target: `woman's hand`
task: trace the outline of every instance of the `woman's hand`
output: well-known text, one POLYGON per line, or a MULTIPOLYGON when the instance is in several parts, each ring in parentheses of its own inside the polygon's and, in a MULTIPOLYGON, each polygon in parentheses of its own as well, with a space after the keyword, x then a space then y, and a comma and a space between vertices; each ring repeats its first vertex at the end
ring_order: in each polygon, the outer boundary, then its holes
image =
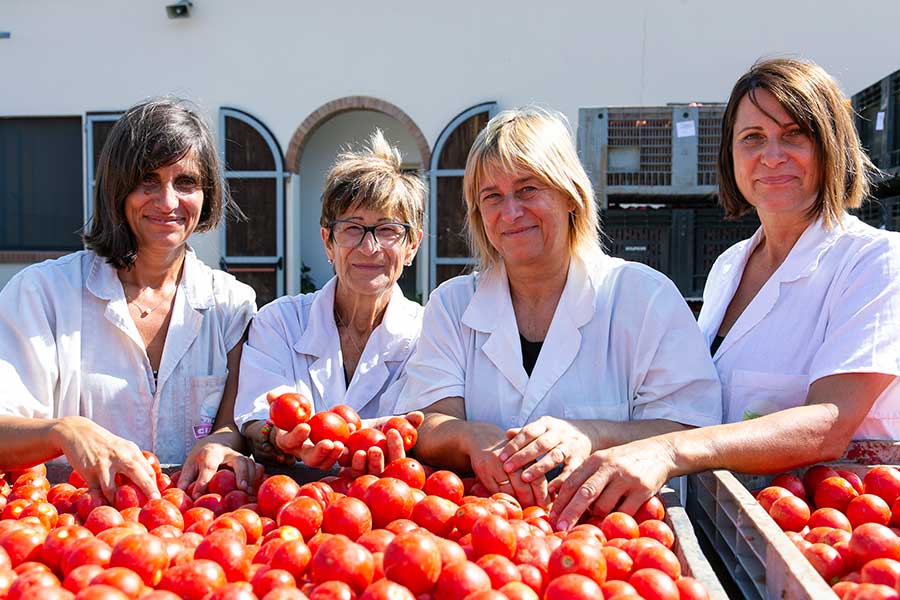
MULTIPOLYGON (((350 459, 350 473, 354 478, 364 474, 380 475, 388 463, 406 457, 403 440, 400 432, 394 428, 385 433, 387 440, 387 454, 377 447, 372 447, 366 451, 358 450, 350 459)), ((424 421, 424 413, 420 411, 414 411, 403 415, 414 428, 418 429, 424 421)), ((391 416, 362 420, 362 428, 368 428, 381 429, 391 416)))
POLYGON ((676 468, 673 447, 663 438, 649 438, 627 444, 593 452, 575 471, 563 474, 551 483, 551 489, 558 489, 551 513, 551 521, 555 520, 558 528, 565 530, 574 525, 585 511, 590 507, 596 514, 605 515, 616 510, 632 514, 664 485, 676 468))
POLYGON ((243 429, 243 434, 249 447, 250 452, 257 462, 268 463, 291 464, 296 460, 293 456, 282 451, 275 445, 275 427, 267 424, 264 420, 247 421, 243 429))
POLYGON ((264 473, 264 468, 252 459, 244 455, 237 450, 242 444, 241 435, 230 431, 220 431, 203 438, 194 445, 185 460, 178 482, 178 487, 184 490, 195 480, 194 497, 198 497, 206 492, 207 484, 222 464, 229 467, 234 471, 238 488, 253 496, 256 485, 260 483, 264 473))
POLYGON ((523 507, 532 505, 549 506, 549 498, 547 482, 544 477, 528 482, 523 480, 521 471, 507 472, 499 456, 507 442, 502 430, 496 426, 484 423, 472 423, 466 444, 471 467, 477 478, 491 493, 502 492, 510 494, 517 498, 523 507))
POLYGON ((66 457, 72 468, 84 478, 89 488, 99 489, 109 501, 113 503, 116 489, 115 478, 120 474, 128 479, 148 498, 159 498, 160 494, 157 486, 155 472, 136 444, 115 435, 87 418, 76 416, 60 418, 52 430, 56 445, 66 457))
POLYGON ((277 449, 300 460, 308 467, 323 470, 329 470, 346 450, 342 442, 325 439, 315 443, 308 439, 311 431, 310 427, 307 423, 303 423, 288 432, 273 426, 272 431, 274 435, 274 444, 277 449))
POLYGON ((507 430, 507 435, 510 439, 500 451, 500 459, 504 461, 503 468, 509 474, 523 469, 522 479, 527 482, 545 478, 546 474, 559 465, 564 465, 562 475, 567 476, 588 458, 593 448, 592 441, 588 434, 572 422, 548 416, 544 416, 522 428, 507 430))

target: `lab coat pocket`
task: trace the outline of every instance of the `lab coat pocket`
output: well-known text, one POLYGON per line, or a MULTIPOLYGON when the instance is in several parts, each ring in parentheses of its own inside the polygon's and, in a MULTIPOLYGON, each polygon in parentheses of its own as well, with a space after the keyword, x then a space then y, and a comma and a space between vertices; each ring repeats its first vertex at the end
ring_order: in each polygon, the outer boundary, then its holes
POLYGON ((196 441, 210 434, 220 405, 228 374, 223 375, 190 377, 190 409, 187 414, 190 421, 190 432, 193 439, 188 440, 190 446, 196 441))
POLYGON ((747 420, 786 409, 804 405, 808 391, 809 383, 808 376, 743 370, 734 370, 732 377, 732 390, 730 396, 729 421, 747 420))

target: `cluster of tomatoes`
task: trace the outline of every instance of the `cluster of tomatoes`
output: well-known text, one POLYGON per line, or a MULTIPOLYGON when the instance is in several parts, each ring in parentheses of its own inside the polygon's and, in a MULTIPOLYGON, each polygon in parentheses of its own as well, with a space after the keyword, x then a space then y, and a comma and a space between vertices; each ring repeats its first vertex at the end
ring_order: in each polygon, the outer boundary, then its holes
POLYGON ((861 478, 856 473, 818 464, 807 470, 802 479, 789 473, 775 476, 770 486, 757 493, 757 501, 772 517, 842 600, 881 599, 900 600, 900 487, 900 471, 893 467, 883 466, 872 468, 861 478))
POLYGON ((314 444, 327 439, 341 443, 349 449, 343 461, 345 466, 357 451, 366 451, 373 447, 379 447, 383 452, 387 452, 387 432, 393 429, 398 431, 403 442, 404 450, 409 451, 417 442, 417 430, 407 419, 401 416, 390 417, 380 428, 364 427, 358 414, 352 407, 342 404, 335 406, 328 410, 312 414, 313 404, 309 398, 299 393, 289 392, 276 397, 269 405, 270 419, 275 426, 285 431, 290 431, 299 425, 306 423, 310 428, 309 438, 314 444))
POLYGON ((658 497, 649 499, 634 517, 621 513, 592 518, 567 532, 554 532, 544 508, 524 508, 511 495, 465 495, 478 487, 448 471, 428 472, 411 457, 391 462, 382 477, 339 475, 301 485, 285 474, 264 478, 253 498, 236 488, 234 473, 222 469, 209 481, 207 493, 194 500, 162 473, 154 456, 146 454, 155 468, 162 498, 147 500, 135 495, 133 486, 123 481, 112 507, 74 473, 69 482, 50 486, 44 466, 0 478, 0 597, 9 600, 75 599, 80 600, 227 600, 249 599, 278 600, 359 600, 418 599, 525 600, 550 599, 683 600, 709 597, 698 581, 681 575, 680 563, 671 549, 675 540, 658 497))

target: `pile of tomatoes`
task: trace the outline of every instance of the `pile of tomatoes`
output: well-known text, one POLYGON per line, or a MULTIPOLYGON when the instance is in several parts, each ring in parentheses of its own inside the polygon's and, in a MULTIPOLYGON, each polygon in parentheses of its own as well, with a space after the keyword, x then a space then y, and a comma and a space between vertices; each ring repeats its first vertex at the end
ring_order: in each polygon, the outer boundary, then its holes
POLYGON ((389 599, 448 600, 625 599, 676 600, 707 598, 707 593, 695 579, 681 576, 680 563, 671 549, 675 540, 658 497, 649 499, 634 517, 621 513, 592 518, 567 532, 554 532, 544 508, 522 506, 506 493, 485 497, 467 495, 466 483, 451 471, 428 472, 411 457, 392 462, 383 476, 334 476, 301 485, 286 475, 272 475, 261 482, 254 498, 236 488, 233 472, 221 469, 208 484, 209 492, 194 500, 163 474, 150 454, 163 498, 148 500, 134 496, 134 487, 123 481, 111 507, 100 494, 88 491, 75 473, 68 483, 50 485, 43 466, 0 478, 0 597, 8 600, 93 599, 198 600, 256 599, 271 600, 389 599))
POLYGON ((842 600, 876 599, 900 599, 900 482, 900 470, 889 466, 880 466, 868 470, 862 478, 854 472, 817 464, 807 470, 802 479, 792 474, 782 474, 775 477, 770 486, 757 493, 757 500, 789 537, 842 600))

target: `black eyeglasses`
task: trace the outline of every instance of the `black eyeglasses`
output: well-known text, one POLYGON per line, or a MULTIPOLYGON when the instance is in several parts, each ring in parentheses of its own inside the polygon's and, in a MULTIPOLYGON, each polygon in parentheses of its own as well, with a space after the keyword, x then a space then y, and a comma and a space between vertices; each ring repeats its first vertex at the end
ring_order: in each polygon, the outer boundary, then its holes
POLYGON ((412 226, 410 224, 393 222, 380 224, 372 226, 366 226, 353 221, 337 220, 328 224, 331 240, 340 247, 349 248, 355 248, 361 244, 367 235, 371 232, 375 241, 384 249, 405 241, 412 226))

